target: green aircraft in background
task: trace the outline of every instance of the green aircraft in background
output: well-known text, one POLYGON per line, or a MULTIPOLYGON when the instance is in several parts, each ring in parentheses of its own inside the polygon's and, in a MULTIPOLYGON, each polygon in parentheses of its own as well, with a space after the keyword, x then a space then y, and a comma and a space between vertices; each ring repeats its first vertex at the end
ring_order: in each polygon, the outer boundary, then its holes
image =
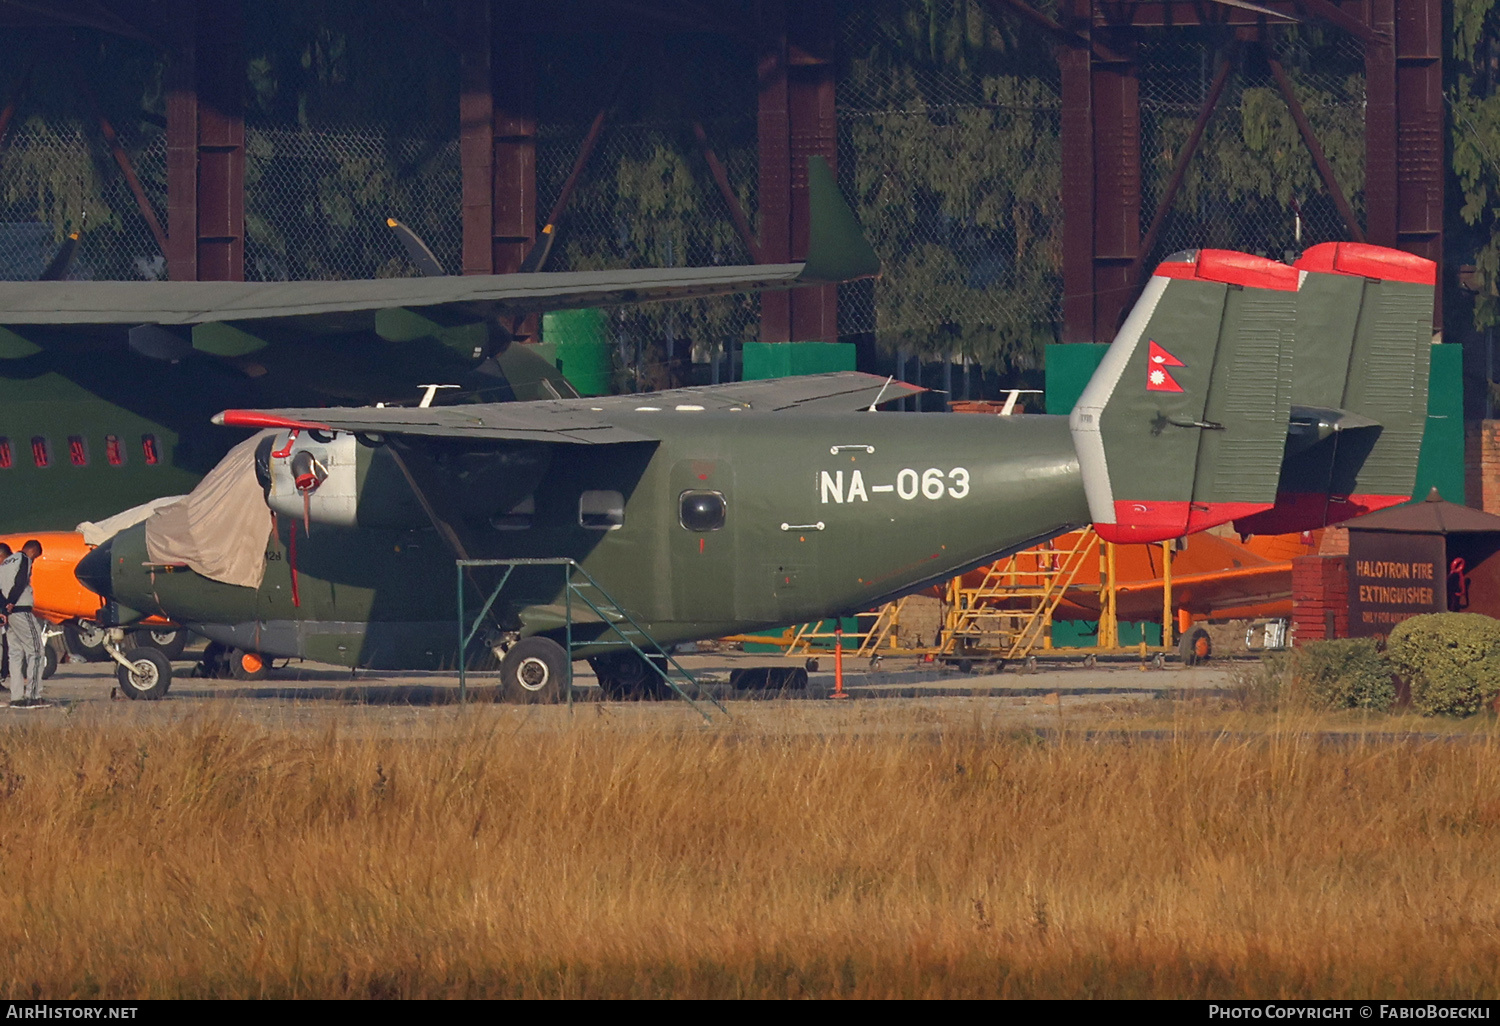
POLYGON ((810 160, 811 238, 808 260, 797 264, 561 273, 535 272, 551 245, 539 244, 523 274, 446 277, 419 239, 391 221, 415 262, 430 277, 336 282, 63 282, 77 239, 75 232, 37 282, 0 282, 0 533, 71 528, 162 496, 187 492, 242 435, 210 424, 211 415, 230 406, 310 406, 414 402, 423 384, 460 385, 440 398, 445 402, 562 398, 577 395, 555 368, 514 339, 514 328, 530 313, 828 284, 873 275, 879 267, 825 164, 817 157, 810 160))
MULTIPOLYGON (((109 599, 107 624, 118 627, 160 613, 242 654, 311 658, 353 667, 437 670, 476 657, 458 638, 459 604, 484 611, 477 650, 500 652, 503 690, 517 701, 556 701, 571 658, 589 658, 606 692, 617 696, 674 685, 669 648, 682 642, 861 611, 1090 522, 1107 541, 1163 541, 1232 522, 1246 529, 1307 530, 1410 498, 1424 423, 1435 267, 1427 260, 1364 244, 1325 244, 1290 266, 1240 253, 1206 250, 1178 254, 1158 267, 1069 417, 876 413, 895 385, 852 373, 615 397, 417 409, 378 408, 227 410, 216 423, 266 432, 240 445, 188 500, 118 534, 79 563, 78 580, 109 599), (494 560, 455 576, 455 560, 494 560)), ((120 654, 119 680, 131 697, 161 697, 171 680, 166 662, 144 650, 120 654)))

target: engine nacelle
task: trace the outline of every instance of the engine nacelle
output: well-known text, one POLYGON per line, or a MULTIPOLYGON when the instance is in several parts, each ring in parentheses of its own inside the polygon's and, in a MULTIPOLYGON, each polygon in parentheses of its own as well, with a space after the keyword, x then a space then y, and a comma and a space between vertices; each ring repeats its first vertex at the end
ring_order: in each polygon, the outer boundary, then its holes
POLYGON ((359 527, 359 464, 361 447, 352 434, 341 432, 315 437, 312 432, 281 431, 272 438, 269 460, 269 483, 266 493, 267 504, 275 513, 300 520, 305 515, 310 522, 345 527, 359 527))

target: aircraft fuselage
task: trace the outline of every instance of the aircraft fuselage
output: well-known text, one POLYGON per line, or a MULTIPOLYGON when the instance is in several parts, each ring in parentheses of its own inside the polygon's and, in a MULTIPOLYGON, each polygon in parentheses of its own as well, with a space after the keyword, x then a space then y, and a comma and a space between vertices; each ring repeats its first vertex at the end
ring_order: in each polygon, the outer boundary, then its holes
MULTIPOLYGON (((623 414, 615 422, 661 439, 658 444, 547 445, 545 458, 488 487, 513 490, 504 505, 522 512, 465 525, 464 542, 472 558, 572 557, 662 645, 863 610, 1087 522, 1087 507, 1066 417, 992 417, 937 414, 769 414, 667 410, 623 414)), ((294 656, 365 668, 449 668, 457 662, 457 579, 453 552, 434 530, 344 529, 313 523, 311 534, 284 515, 269 534, 265 579, 258 590, 217 583, 190 571, 148 566, 143 527, 130 528, 112 540, 110 589, 117 603, 141 613, 160 613, 217 641, 275 656, 294 656)), ((550 567, 516 570, 496 606, 495 629, 560 637, 565 600, 560 569, 550 567)), ((500 578, 500 568, 475 568, 465 597, 471 616, 500 578)), ((598 620, 582 616, 574 597, 575 638, 598 637, 598 652, 621 644, 598 620)))

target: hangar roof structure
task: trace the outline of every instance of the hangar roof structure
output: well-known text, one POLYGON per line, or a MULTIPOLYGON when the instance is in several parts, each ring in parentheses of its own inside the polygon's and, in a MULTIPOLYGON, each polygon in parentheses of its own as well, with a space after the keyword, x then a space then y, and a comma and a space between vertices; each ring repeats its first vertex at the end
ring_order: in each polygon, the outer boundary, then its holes
MULTIPOLYGON (((1393 246, 1441 261, 1443 234, 1442 4, 1433 0, 975 0, 988 18, 1027 24, 1053 41, 1061 76, 1062 212, 1060 338, 1074 343, 1108 340, 1131 301, 1235 60, 1246 53, 1266 62, 1352 238, 1393 246), (1363 48, 1366 79, 1364 205, 1362 220, 1334 175, 1296 90, 1267 43, 1281 27, 1312 22, 1346 35, 1363 48), (1151 212, 1142 201, 1141 82, 1153 72, 1139 58, 1147 34, 1208 28, 1233 41, 1217 51, 1211 86, 1199 107, 1196 124, 1151 212)), ((434 0, 402 7, 447 42, 458 69, 463 273, 516 271, 556 211, 539 211, 536 182, 537 85, 530 39, 533 33, 687 32, 720 34, 741 41, 756 78, 757 210, 746 210, 717 166, 714 179, 747 250, 757 262, 786 263, 802 258, 807 244, 805 159, 813 153, 837 161, 837 23, 847 7, 836 0, 561 0, 543 5, 498 0, 434 0)), ((157 210, 143 193, 119 144, 111 145, 175 280, 239 280, 245 276, 244 6, 204 0, 0 0, 0 31, 86 28, 150 44, 166 54, 167 185, 165 210, 157 210)), ((765 297, 759 334, 763 342, 839 338, 837 291, 823 288, 765 297)), ((575 175, 598 136, 602 113, 584 141, 575 175)), ((15 98, 0 113, 0 144, 15 112, 15 98)), ((698 128, 711 167, 717 164, 712 143, 698 128)), ((396 8, 376 3, 370 17, 388 16, 396 8)))

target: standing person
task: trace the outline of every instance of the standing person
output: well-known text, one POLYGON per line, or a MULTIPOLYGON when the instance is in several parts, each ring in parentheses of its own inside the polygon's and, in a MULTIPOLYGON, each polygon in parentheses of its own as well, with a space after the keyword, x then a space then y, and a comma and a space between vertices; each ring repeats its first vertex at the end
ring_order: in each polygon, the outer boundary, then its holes
POLYGON ((45 642, 41 622, 33 613, 32 566, 42 553, 42 545, 34 539, 24 543, 21 550, 0 561, 0 607, 6 616, 9 650, 11 708, 43 708, 52 705, 40 697, 45 642))
MULTIPOLYGON (((6 682, 8 672, 8 660, 2 656, 6 650, 5 644, 6 632, 6 617, 3 612, 3 607, 0 607, 0 683, 6 682)), ((0 564, 14 553, 11 547, 6 543, 0 541, 0 564)))

